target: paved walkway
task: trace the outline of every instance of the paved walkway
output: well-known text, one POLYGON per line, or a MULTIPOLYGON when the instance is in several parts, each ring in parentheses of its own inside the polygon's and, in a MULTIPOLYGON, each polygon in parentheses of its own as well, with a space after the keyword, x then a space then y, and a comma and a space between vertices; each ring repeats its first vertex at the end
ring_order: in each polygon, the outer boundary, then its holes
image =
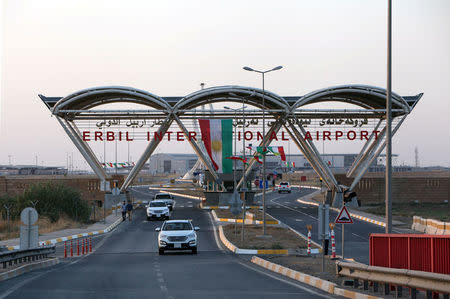
MULTIPOLYGON (((106 217, 106 224, 103 220, 99 222, 89 225, 84 226, 86 227, 71 229, 66 229, 47 233, 39 235, 39 241, 44 241, 59 238, 65 237, 78 234, 87 233, 94 231, 104 230, 105 229, 112 224, 118 219, 121 218, 121 213, 117 213, 117 217, 114 212, 112 213, 112 214, 106 217)), ((16 238, 14 239, 4 240, 0 241, 0 246, 12 246, 20 244, 20 238, 16 238)))

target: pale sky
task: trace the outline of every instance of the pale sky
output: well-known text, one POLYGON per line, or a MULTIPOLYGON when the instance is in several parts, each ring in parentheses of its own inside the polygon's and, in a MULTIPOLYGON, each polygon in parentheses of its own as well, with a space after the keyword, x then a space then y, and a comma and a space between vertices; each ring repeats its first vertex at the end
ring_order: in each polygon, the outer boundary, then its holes
MULTIPOLYGON (((182 96, 198 90, 200 82, 205 82, 207 87, 222 85, 235 85, 261 87, 260 77, 241 68, 246 65, 259 69, 268 69, 281 64, 284 69, 267 75, 266 88, 282 96, 299 96, 323 87, 344 84, 357 83, 386 87, 386 1, 377 0, 265 1, 131 1, 97 1, 3 0, 1 4, 1 81, 0 164, 7 164, 10 156, 14 164, 34 164, 36 154, 40 164, 65 165, 67 153, 77 152, 69 139, 37 95, 64 96, 84 88, 109 85, 131 86, 162 96, 182 96)), ((393 0, 393 91, 401 95, 414 95, 423 92, 424 96, 394 138, 393 152, 399 155, 399 162, 414 164, 414 147, 418 147, 421 166, 437 165, 450 166, 450 121, 448 116, 450 105, 450 0, 393 0)), ((157 152, 191 152, 187 144, 164 144, 157 152)), ((325 152, 358 152, 360 148, 349 144, 335 150, 332 144, 325 144, 325 152)), ((81 167, 85 164, 79 154, 75 154, 75 160, 81 167)))

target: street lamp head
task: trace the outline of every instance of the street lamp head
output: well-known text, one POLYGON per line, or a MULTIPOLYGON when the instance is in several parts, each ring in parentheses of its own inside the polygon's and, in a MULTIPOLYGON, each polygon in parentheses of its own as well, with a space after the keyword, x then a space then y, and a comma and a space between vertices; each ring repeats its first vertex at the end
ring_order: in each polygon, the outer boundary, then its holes
POLYGON ((242 68, 247 71, 255 71, 255 70, 249 67, 245 66, 242 68))
POLYGON ((274 68, 270 71, 274 71, 284 68, 282 66, 278 66, 274 68))

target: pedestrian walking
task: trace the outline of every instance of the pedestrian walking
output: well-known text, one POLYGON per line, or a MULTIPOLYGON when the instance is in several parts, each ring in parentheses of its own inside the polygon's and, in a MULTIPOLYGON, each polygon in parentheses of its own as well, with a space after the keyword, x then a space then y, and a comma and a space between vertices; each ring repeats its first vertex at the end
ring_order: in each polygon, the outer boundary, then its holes
POLYGON ((133 207, 130 201, 129 201, 127 205, 126 206, 126 213, 127 211, 129 221, 133 220, 132 219, 132 213, 133 207))
POLYGON ((127 211, 126 208, 127 206, 125 201, 123 201, 123 203, 121 207, 122 217, 123 221, 127 220, 126 219, 126 215, 127 211))

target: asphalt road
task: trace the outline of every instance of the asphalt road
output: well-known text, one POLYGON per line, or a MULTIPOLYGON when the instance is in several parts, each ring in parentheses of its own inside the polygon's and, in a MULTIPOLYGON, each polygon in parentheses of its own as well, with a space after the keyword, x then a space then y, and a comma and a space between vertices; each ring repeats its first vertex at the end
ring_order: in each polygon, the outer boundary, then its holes
MULTIPOLYGON (((318 240, 318 207, 300 203, 295 200, 316 190, 305 188, 293 188, 291 193, 284 193, 280 194, 276 192, 266 194, 266 201, 267 213, 302 234, 307 235, 306 225, 311 224, 313 228, 311 234, 313 240, 321 244, 321 241, 318 240)), ((353 219, 354 224, 345 224, 344 256, 366 264, 369 264, 369 237, 371 233, 384 233, 384 228, 358 219, 353 219)), ((342 242, 342 225, 338 224, 335 228, 336 251, 338 255, 342 254, 341 246, 342 242)), ((330 222, 334 222, 335 219, 339 213, 330 210, 330 222)), ((331 243, 330 241, 329 250, 331 255, 331 243)))
MULTIPOLYGON (((192 219, 193 223, 202 229, 198 232, 199 242, 198 255, 177 252, 169 253, 163 256, 158 256, 155 228, 161 225, 161 221, 147 222, 144 209, 136 210, 131 222, 126 221, 121 224, 111 233, 102 238, 97 238, 94 244, 95 252, 82 258, 65 259, 58 265, 48 268, 31 272, 0 283, 0 298, 168 298, 327 298, 331 296, 308 286, 270 272, 250 263, 247 259, 238 257, 221 249, 216 237, 210 213, 196 208, 197 204, 194 200, 176 198, 176 204, 171 219, 192 219)), ((145 188, 139 188, 136 193, 145 199, 149 191, 145 188)))

